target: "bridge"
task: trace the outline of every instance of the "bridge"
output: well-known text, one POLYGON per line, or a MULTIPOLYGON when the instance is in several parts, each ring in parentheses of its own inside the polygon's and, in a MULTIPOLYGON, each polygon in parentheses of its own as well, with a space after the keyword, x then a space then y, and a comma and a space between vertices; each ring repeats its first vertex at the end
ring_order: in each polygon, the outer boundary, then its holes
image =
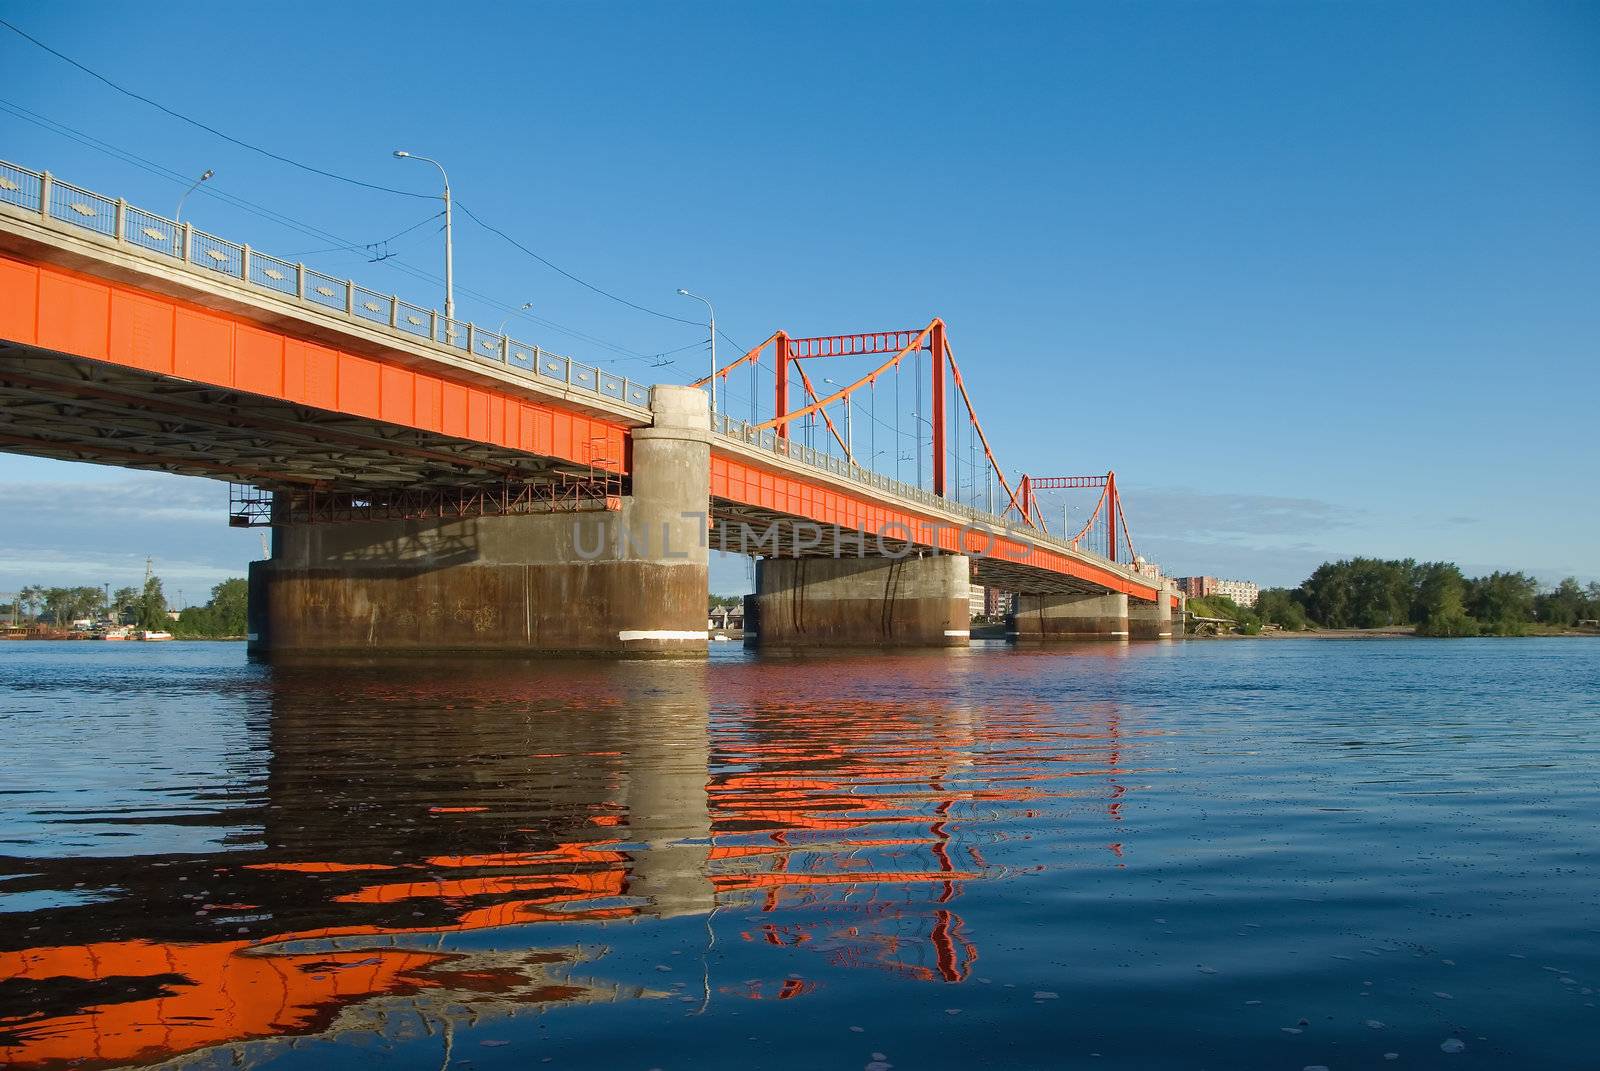
POLYGON ((758 559, 746 630, 770 646, 966 645, 970 583, 1017 592, 1016 638, 1168 637, 1182 596, 1136 563, 1114 476, 1007 479, 990 448, 942 319, 914 329, 808 337, 773 336, 696 385, 647 385, 283 259, 11 163, 0 162, 0 450, 199 476, 233 483, 230 524, 271 528, 271 557, 250 567, 251 643, 259 651, 366 648, 501 649, 670 655, 704 653, 708 554, 713 547, 758 559), (931 485, 905 483, 859 461, 851 413, 884 379, 926 362, 929 410, 931 485), (1100 489, 1094 513, 1076 534, 1049 531, 1036 496, 1052 486, 1100 489), (867 373, 820 396, 807 365, 840 358, 883 358, 867 373), (751 380, 749 420, 707 405, 737 375, 751 380), (827 433, 823 448, 801 442, 795 429, 827 433), (763 373, 772 378, 771 408, 757 404, 763 373))

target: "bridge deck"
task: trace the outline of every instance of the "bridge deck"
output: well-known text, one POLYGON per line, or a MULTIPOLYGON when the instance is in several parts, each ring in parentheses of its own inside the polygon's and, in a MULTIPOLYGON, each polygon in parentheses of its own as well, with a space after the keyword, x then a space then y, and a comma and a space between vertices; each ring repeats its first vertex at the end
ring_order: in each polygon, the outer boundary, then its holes
MULTIPOLYGON (((649 423, 648 388, 536 348, 224 241, 108 199, 0 162, 0 450, 179 472, 271 487, 375 488, 538 476, 593 466, 626 473, 631 429, 649 423)), ((713 513, 719 539, 751 524, 768 542, 754 550, 735 541, 724 549, 828 554, 832 543, 812 543, 814 527, 869 534, 864 553, 917 549, 972 554, 979 582, 1030 593, 1118 591, 1148 601, 1160 594, 1156 581, 1039 532, 720 417, 711 432, 713 513)))

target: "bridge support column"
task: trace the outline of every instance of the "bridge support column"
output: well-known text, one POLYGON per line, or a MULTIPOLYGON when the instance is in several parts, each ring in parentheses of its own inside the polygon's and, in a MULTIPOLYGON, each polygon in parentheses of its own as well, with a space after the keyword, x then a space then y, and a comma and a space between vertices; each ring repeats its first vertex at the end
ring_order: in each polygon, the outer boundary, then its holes
POLYGON ((1168 639, 1172 637, 1172 613, 1170 593, 1163 589, 1159 591, 1155 602, 1129 600, 1128 607, 1129 635, 1131 639, 1168 639))
POLYGON ((1130 629, 1128 596, 1119 593, 1102 595, 1019 595, 1012 629, 1018 642, 1050 642, 1080 639, 1127 639, 1130 629))
POLYGON ((970 633, 970 563, 964 554, 898 558, 764 558, 757 562, 756 594, 747 597, 746 640, 765 648, 883 646, 967 647, 970 633))
POLYGON ((704 655, 707 648, 706 622, 709 492, 709 445, 706 394, 688 387, 661 386, 653 393, 654 426, 633 431, 632 491, 619 510, 437 520, 294 526, 276 529, 272 559, 252 564, 250 579, 250 650, 257 652, 412 650, 508 651, 611 655, 704 655))

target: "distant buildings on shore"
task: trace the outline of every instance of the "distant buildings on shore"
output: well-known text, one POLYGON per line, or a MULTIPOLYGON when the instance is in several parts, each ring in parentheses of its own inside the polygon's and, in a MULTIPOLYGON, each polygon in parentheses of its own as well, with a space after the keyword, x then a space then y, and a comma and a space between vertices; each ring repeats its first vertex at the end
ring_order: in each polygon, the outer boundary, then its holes
POLYGON ((1180 591, 1188 598, 1201 598, 1213 596, 1225 596, 1241 607, 1255 607, 1259 597, 1259 587, 1255 582, 1233 579, 1224 579, 1208 576, 1179 577, 1175 581, 1180 591))
POLYGON ((992 620, 1002 618, 1014 611, 1015 594, 1000 589, 972 583, 969 590, 969 615, 974 618, 983 617, 992 620))

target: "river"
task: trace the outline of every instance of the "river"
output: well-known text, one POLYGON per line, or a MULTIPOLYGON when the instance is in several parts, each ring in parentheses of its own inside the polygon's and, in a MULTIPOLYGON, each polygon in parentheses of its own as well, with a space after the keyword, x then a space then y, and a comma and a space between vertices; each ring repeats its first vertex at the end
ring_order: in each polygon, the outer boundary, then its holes
POLYGON ((234 644, 0 644, 0 1063, 11 1067, 540 1068, 1250 1068, 1445 1067, 1594 1068, 1600 1017, 1600 644, 1583 640, 1281 640, 776 657, 715 643, 710 662, 336 660, 263 666, 234 644))

